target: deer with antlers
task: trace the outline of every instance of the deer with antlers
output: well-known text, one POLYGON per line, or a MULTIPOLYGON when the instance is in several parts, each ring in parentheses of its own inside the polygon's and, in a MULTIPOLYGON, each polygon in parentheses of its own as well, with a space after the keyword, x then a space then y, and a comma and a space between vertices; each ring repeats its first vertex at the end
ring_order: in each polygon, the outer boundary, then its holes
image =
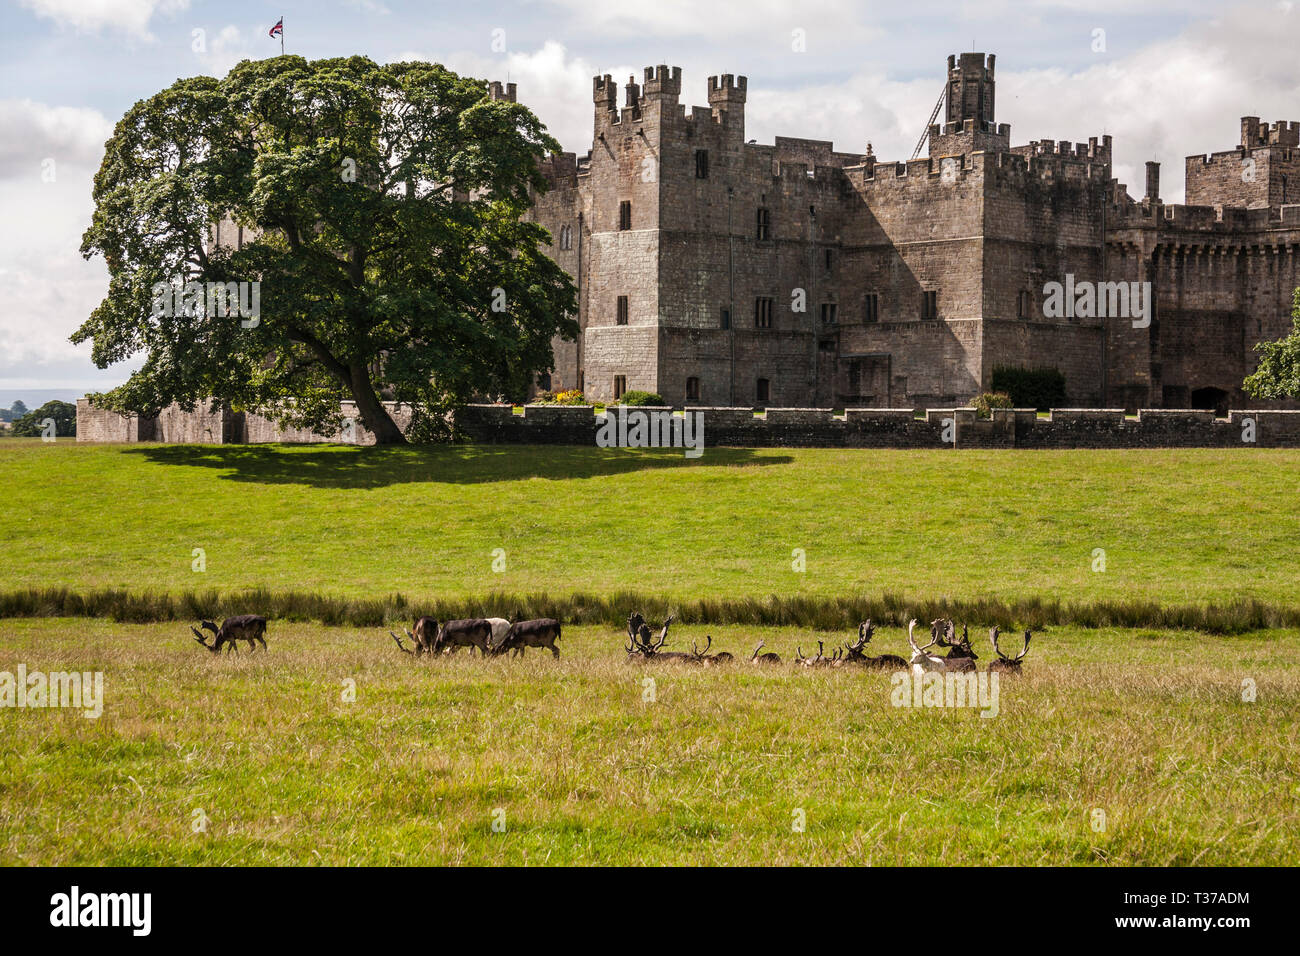
POLYGON ((402 652, 416 656, 435 653, 438 629, 438 622, 434 618, 427 616, 422 616, 415 619, 412 630, 403 629, 406 634, 413 642, 414 650, 406 648, 402 643, 401 638, 390 630, 390 635, 402 652))
POLYGON ((837 666, 842 654, 842 649, 838 648, 833 652, 833 656, 829 658, 824 655, 824 641, 818 641, 818 653, 812 657, 805 657, 802 653, 801 647, 797 647, 794 663, 809 668, 832 666, 837 666))
POLYGON ((676 616, 671 614, 664 623, 657 640, 639 612, 631 615, 628 620, 629 645, 625 648, 629 661, 667 660, 682 662, 694 660, 694 655, 687 652, 667 652, 660 650, 666 645, 669 628, 676 616))
POLYGON ((907 668, 908 662, 899 656, 890 654, 875 656, 866 655, 865 651, 874 634, 874 624, 870 620, 860 623, 858 640, 853 644, 844 646, 845 654, 834 666, 859 666, 875 669, 898 670, 907 668))
POLYGON ((933 654, 928 653, 928 649, 937 643, 937 637, 932 627, 932 640, 924 646, 917 646, 914 636, 914 632, 918 622, 913 618, 908 625, 908 642, 912 652, 909 663, 914 675, 919 677, 923 672, 943 672, 950 669, 946 658, 933 654))
POLYGON ((219 629, 213 621, 202 621, 199 626, 204 630, 212 632, 214 636, 212 644, 208 644, 200 630, 190 626, 196 640, 213 654, 218 653, 223 645, 227 645, 227 653, 233 650, 237 653, 237 641, 244 640, 250 644, 250 653, 254 652, 259 641, 265 650, 267 646, 264 636, 267 625, 267 618, 262 616, 247 614, 225 618, 219 629))
POLYGON ((998 644, 999 628, 995 626, 990 631, 990 637, 994 650, 998 655, 999 659, 990 663, 987 671, 1008 674, 1021 674, 1021 662, 1027 653, 1032 631, 1027 629, 1024 633, 1023 648, 1014 658, 1008 656, 1001 651, 998 644))
POLYGON ((693 642, 691 655, 692 662, 700 664, 705 667, 715 666, 732 662, 734 659, 733 655, 725 651, 710 655, 708 652, 711 646, 711 636, 706 635, 706 648, 701 652, 693 642))
POLYGON ((941 647, 949 647, 949 652, 944 658, 948 663, 945 669, 949 671, 973 671, 977 669, 976 661, 978 657, 970 643, 967 626, 963 625, 961 639, 956 638, 955 625, 951 619, 941 619, 931 622, 932 643, 936 643, 941 647))
POLYGON ((759 651, 765 646, 765 642, 760 640, 753 652, 750 663, 758 665, 764 665, 781 664, 781 659, 778 654, 771 652, 764 653, 760 655, 759 651))

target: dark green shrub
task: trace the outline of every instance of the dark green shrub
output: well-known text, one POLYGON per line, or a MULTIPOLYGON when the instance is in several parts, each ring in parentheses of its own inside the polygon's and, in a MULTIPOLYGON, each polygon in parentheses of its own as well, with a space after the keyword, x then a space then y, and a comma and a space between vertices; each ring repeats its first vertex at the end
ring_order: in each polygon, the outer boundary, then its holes
POLYGON ((971 406, 976 409, 979 418, 991 418, 991 412, 993 408, 1008 409, 1015 407, 1009 395, 1003 392, 986 392, 979 395, 971 401, 971 406))
POLYGON ((665 406, 669 404, 659 394, 636 390, 631 390, 624 393, 622 397, 611 403, 632 406, 665 406))

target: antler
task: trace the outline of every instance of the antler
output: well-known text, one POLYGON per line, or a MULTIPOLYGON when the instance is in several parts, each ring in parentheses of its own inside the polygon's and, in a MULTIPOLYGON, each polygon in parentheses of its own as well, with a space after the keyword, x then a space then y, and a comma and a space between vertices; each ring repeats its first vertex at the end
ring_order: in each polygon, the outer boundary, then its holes
POLYGON ((1010 660, 1000 649, 998 642, 999 633, 1000 633, 999 627, 995 626, 988 632, 995 651, 1002 660, 1010 660))
POLYGON ((1018 662, 1026 655, 1032 634, 1031 630, 1027 629, 1024 634, 1024 646, 1021 652, 1016 657, 1014 660, 1018 662))
POLYGON ((938 622, 932 622, 932 641, 921 647, 916 646, 913 633, 918 621, 913 619, 909 621, 908 630, 908 641, 914 653, 920 654, 936 643, 937 637, 937 626, 938 622))
POLYGON ((760 641, 755 648, 751 657, 751 661, 757 660, 759 652, 764 645, 765 647, 765 641, 761 640, 760 641))
POLYGON ((204 648, 212 649, 211 647, 204 638, 200 631, 191 625, 191 630, 195 636, 195 640, 199 642, 204 648))
POLYGON ((394 632, 390 631, 390 635, 394 640, 401 651, 409 654, 413 652, 405 647, 398 636, 394 632))

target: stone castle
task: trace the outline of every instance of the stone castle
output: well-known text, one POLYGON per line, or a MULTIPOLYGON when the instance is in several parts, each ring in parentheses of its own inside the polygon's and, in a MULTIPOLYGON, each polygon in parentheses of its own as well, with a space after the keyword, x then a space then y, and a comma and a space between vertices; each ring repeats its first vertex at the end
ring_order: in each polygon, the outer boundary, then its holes
MULTIPOLYGON (((673 405, 918 408, 959 406, 990 386, 995 367, 1058 368, 1064 375, 1069 403, 1078 406, 1226 409, 1246 405, 1241 380, 1255 368, 1254 344, 1288 333, 1300 238, 1300 124, 1244 118, 1237 148, 1186 160, 1187 205, 1164 205, 1159 196, 1159 164, 1147 163, 1144 197, 1136 201, 1112 175, 1111 137, 1012 146, 1009 124, 995 122, 995 57, 969 52, 948 59, 943 121, 928 127, 928 158, 884 163, 872 154, 836 151, 831 142, 780 137, 770 146, 745 140, 746 76, 721 75, 708 80, 708 107, 684 107, 680 68, 647 67, 642 84, 629 77, 621 109, 611 75, 594 78, 594 138, 588 155, 551 155, 543 166, 550 190, 536 197, 533 215, 553 236, 552 254, 579 286, 579 336, 575 342, 556 341, 554 372, 537 384, 544 389, 581 388, 591 400, 608 401, 631 389, 651 390, 673 405), (1045 308, 1048 284, 1150 283, 1151 305, 1146 321, 1045 308)), ((515 84, 491 83, 490 96, 514 100, 515 84)), ((1254 407, 1295 408, 1297 403, 1249 402, 1254 407)))

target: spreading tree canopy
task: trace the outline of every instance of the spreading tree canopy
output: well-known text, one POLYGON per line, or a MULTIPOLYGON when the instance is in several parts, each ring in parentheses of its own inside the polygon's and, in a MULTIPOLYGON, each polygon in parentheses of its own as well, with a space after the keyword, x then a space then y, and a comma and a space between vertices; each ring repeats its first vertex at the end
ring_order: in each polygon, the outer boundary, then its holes
POLYGON ((1246 393, 1258 398, 1279 399, 1300 397, 1300 288, 1293 293, 1292 332, 1277 341, 1258 344, 1255 349, 1262 355, 1257 370, 1243 381, 1246 393))
POLYGON ((363 56, 315 61, 285 56, 239 63, 224 79, 190 77, 133 106, 116 126, 94 184, 95 214, 81 244, 83 256, 103 255, 110 273, 109 294, 72 338, 93 341, 93 358, 100 368, 143 353, 144 364, 124 385, 96 399, 108 408, 151 414, 175 400, 187 408, 210 395, 233 407, 262 411, 287 424, 323 428, 339 425, 339 399, 355 400, 361 422, 383 442, 404 441, 381 399, 411 405, 415 432, 432 435, 446 420, 446 411, 476 395, 516 395, 552 364, 551 337, 575 335, 576 296, 570 278, 542 250, 551 240, 541 226, 520 220, 534 191, 546 188, 537 160, 559 147, 526 106, 488 98, 486 84, 422 61, 378 65, 363 56), (212 225, 227 220, 219 245, 212 242, 212 225), (248 309, 232 312, 239 290, 248 309))

